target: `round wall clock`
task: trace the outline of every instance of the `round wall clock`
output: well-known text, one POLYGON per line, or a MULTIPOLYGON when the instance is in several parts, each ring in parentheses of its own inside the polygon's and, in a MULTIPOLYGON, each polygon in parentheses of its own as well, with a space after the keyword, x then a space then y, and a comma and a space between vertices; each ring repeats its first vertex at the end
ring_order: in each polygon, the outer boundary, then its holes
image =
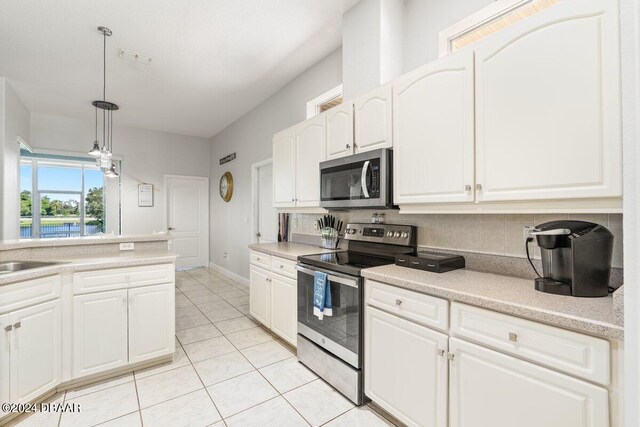
POLYGON ((225 202, 229 202, 231 200, 233 193, 233 175, 229 172, 225 172, 221 178, 219 184, 219 192, 221 197, 225 202))

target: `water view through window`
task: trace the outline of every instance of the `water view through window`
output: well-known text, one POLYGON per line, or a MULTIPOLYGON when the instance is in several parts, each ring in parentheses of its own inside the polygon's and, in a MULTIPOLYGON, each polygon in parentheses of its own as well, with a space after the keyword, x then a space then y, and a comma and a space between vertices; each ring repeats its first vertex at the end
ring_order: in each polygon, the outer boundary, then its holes
POLYGON ((104 200, 104 173, 91 163, 79 161, 65 161, 34 157, 35 158, 23 157, 21 161, 20 178, 21 201, 20 206, 20 238, 54 238, 77 237, 104 232, 105 205, 104 200))

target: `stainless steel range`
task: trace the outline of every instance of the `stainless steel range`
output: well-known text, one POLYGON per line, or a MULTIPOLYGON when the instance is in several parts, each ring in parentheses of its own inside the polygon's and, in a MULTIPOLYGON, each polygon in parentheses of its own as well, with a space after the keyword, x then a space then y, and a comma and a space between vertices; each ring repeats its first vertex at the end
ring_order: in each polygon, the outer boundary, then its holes
POLYGON ((297 351, 299 360, 352 401, 359 405, 363 403, 363 345, 364 283, 361 273, 361 269, 394 263, 395 256, 401 254, 413 254, 416 250, 416 231, 415 226, 383 224, 348 224, 345 231, 345 238, 348 244, 347 250, 334 253, 303 256, 298 257, 297 271, 298 303, 298 328, 297 351), (313 314, 314 274, 317 270, 327 274, 332 300, 332 316, 326 316, 321 320, 313 314))

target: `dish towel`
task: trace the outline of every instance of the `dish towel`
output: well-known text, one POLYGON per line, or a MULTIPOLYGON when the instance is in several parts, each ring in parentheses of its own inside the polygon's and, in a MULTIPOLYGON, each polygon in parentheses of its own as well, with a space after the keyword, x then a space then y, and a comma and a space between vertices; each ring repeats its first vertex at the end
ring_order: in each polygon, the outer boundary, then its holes
POLYGON ((314 274, 314 287, 313 304, 314 306, 313 313, 318 319, 322 320, 324 316, 332 316, 331 292, 327 274, 322 272, 316 271, 314 274))

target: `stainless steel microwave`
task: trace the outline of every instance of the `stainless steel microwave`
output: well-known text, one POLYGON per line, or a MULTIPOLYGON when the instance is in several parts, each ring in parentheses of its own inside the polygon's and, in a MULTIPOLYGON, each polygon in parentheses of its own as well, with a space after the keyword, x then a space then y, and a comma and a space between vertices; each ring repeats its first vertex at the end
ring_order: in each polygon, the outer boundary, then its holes
POLYGON ((393 151, 389 149, 378 149, 320 163, 320 206, 329 209, 384 209, 393 208, 392 177, 393 151))

